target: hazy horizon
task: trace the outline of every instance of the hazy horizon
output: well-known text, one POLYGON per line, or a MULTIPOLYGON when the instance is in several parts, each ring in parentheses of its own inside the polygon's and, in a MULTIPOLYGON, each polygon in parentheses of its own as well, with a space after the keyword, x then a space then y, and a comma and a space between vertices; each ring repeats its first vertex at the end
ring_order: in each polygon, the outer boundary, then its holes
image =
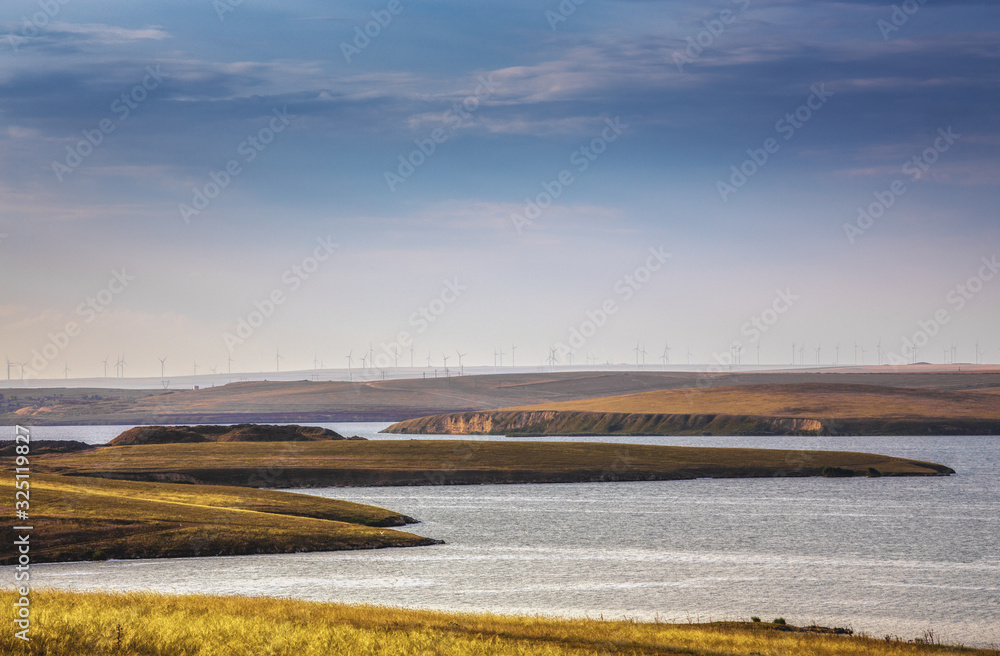
POLYGON ((292 370, 345 367, 371 346, 385 367, 397 350, 401 365, 442 364, 491 366, 496 348, 533 367, 554 354, 559 364, 634 363, 637 343, 651 369, 670 344, 670 363, 727 366, 738 343, 744 365, 781 365, 806 365, 855 363, 855 344, 866 349, 863 361, 1000 362, 1000 165, 1000 33, 1000 7, 983 3, 769 2, 518 2, 486 7, 398 0, 347 5, 309 1, 155 0, 138 5, 15 0, 0 13, 0 268, 6 282, 0 308, 0 356, 30 369, 30 379, 99 377, 124 354, 127 377, 159 377, 164 356, 169 376, 191 376, 194 367, 255 371, 292 370))

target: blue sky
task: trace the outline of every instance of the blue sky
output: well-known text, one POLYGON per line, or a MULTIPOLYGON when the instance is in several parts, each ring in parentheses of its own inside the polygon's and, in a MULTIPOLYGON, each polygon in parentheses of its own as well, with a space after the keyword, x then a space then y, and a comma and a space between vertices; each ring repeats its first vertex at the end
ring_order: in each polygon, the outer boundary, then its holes
POLYGON ((717 362, 738 341, 745 361, 789 362, 793 343, 806 346, 805 362, 831 362, 839 342, 841 362, 852 362, 854 342, 900 354, 921 330, 916 359, 940 362, 955 343, 960 361, 974 361, 977 338, 988 363, 1000 358, 1000 277, 982 262, 1000 253, 1000 120, 1000 6, 985 2, 917 3, 899 9, 873 2, 582 2, 547 3, 369 2, 364 3, 152 1, 125 8, 115 1, 10 1, 0 19, 0 267, 5 283, 0 305, 0 349, 15 362, 27 361, 50 344, 36 377, 98 375, 108 354, 128 353, 130 375, 158 374, 161 355, 186 372, 194 362, 251 371, 270 368, 280 346, 286 368, 310 368, 317 356, 329 366, 343 366, 345 353, 409 334, 419 362, 461 349, 471 363, 489 364, 495 346, 516 344, 525 365, 562 346, 562 360, 630 362, 638 340, 656 360, 669 340, 673 361, 717 362), (671 256, 627 295, 619 282, 648 265, 651 248, 671 256), (616 310, 577 347, 569 339, 609 300, 616 310), (80 308, 107 286, 116 270, 128 279, 98 312, 80 308), (547 205, 529 225, 511 218, 539 200, 547 205), (236 343, 230 336, 257 310, 263 320, 236 343), (324 261, 308 262, 324 238, 338 245, 324 261), (373 35, 346 59, 344 50, 366 26, 373 35), (444 294, 433 322, 414 319, 444 294), (773 309, 779 290, 795 299, 782 312, 773 309), (276 289, 282 299, 269 314, 259 309, 276 289), (770 307, 765 332, 746 329, 770 307), (196 215, 193 210, 199 192, 214 196, 196 215), (859 225, 859 206, 880 215, 859 225), (751 173, 737 187, 732 166, 751 173), (316 263, 308 278, 287 272, 316 263))

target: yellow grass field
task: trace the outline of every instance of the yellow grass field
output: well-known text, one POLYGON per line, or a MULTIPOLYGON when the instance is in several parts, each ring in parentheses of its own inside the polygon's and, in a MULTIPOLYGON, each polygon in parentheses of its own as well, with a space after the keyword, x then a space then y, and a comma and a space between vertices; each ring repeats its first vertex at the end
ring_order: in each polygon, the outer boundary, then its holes
POLYGON ((937 417, 1000 420, 1000 405, 997 401, 996 389, 952 391, 900 388, 868 385, 814 384, 795 384, 791 385, 762 385, 679 390, 662 390, 619 396, 611 396, 508 408, 504 410, 540 410, 615 413, 704 414, 718 414, 812 418, 867 418, 871 419, 937 417))
MULTIPOLYGON (((956 654, 995 656, 1000 652, 863 637, 804 632, 765 623, 665 624, 448 613, 267 598, 162 595, 149 593, 77 593, 44 590, 31 592, 30 643, 16 638, 12 627, 0 632, 0 653, 39 656, 127 655, 132 656, 469 656, 575 656, 612 654, 714 656, 908 656, 956 654)), ((11 610, 17 597, 12 591, 0 592, 0 605, 11 610)))

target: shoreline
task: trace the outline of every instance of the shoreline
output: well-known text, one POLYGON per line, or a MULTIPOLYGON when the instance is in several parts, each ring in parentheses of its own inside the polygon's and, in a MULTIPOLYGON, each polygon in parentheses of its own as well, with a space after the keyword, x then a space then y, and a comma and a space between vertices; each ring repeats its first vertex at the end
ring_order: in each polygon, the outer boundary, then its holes
MULTIPOLYGON (((59 634, 45 652, 55 656, 74 656, 79 653, 112 653, 124 643, 139 651, 202 653, 187 647, 220 649, 234 640, 258 644, 263 637, 274 650, 308 656, 331 653, 330 644, 338 645, 337 653, 355 653, 377 636, 381 650, 399 654, 426 653, 428 645, 438 645, 441 653, 479 653, 488 648, 492 654, 543 653, 596 654, 614 652, 654 655, 684 653, 696 656, 720 653, 742 656, 760 653, 871 655, 966 654, 970 656, 998 656, 996 648, 938 644, 931 632, 909 638, 892 635, 881 637, 854 631, 851 627, 794 626, 777 617, 761 621, 649 622, 626 618, 600 619, 545 615, 452 611, 310 601, 288 598, 142 592, 77 592, 41 587, 31 591, 32 608, 58 618, 59 634)), ((47 643, 46 626, 32 627, 33 641, 47 643)), ((12 631, 0 635, 0 649, 14 649, 12 631)), ((0 589, 2 602, 13 603, 17 596, 9 589, 0 589)))

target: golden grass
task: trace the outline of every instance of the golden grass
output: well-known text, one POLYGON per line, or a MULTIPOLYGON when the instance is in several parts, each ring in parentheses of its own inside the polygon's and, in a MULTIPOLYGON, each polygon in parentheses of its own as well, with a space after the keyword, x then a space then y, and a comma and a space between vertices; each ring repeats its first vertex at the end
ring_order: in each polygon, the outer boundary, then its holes
MULTIPOLYGON (((786 631, 767 624, 724 623, 712 624, 663 624, 448 613, 267 598, 162 595, 147 593, 80 593, 46 590, 32 592, 31 643, 22 643, 10 628, 0 633, 0 653, 57 656, 123 655, 136 656, 265 656, 392 655, 487 656, 529 655, 539 656, 609 654, 719 656, 783 655, 806 656, 912 656, 938 654, 998 655, 997 651, 786 631)), ((0 604, 9 610, 17 597, 10 591, 1 591, 0 604)))
MULTIPOLYGON (((34 474, 31 479, 31 503, 30 524, 36 528, 31 553, 33 562, 81 560, 100 558, 137 558, 276 553, 421 545, 431 543, 424 537, 364 524, 401 523, 401 516, 384 509, 346 502, 268 490, 122 481, 34 474)), ((5 499, 14 499, 13 477, 0 479, 0 495, 5 499)), ((0 562, 10 562, 16 555, 10 539, 0 546, 0 562)), ((0 507, 9 516, 14 516, 9 502, 0 507)))
POLYGON ((619 396, 610 396, 571 401, 505 408, 505 410, 531 410, 630 413, 687 414, 719 414, 811 418, 868 418, 872 419, 928 417, 976 419, 1000 419, 1000 407, 994 393, 988 392, 898 388, 868 385, 824 384, 812 383, 787 385, 756 385, 678 390, 662 390, 619 396))

